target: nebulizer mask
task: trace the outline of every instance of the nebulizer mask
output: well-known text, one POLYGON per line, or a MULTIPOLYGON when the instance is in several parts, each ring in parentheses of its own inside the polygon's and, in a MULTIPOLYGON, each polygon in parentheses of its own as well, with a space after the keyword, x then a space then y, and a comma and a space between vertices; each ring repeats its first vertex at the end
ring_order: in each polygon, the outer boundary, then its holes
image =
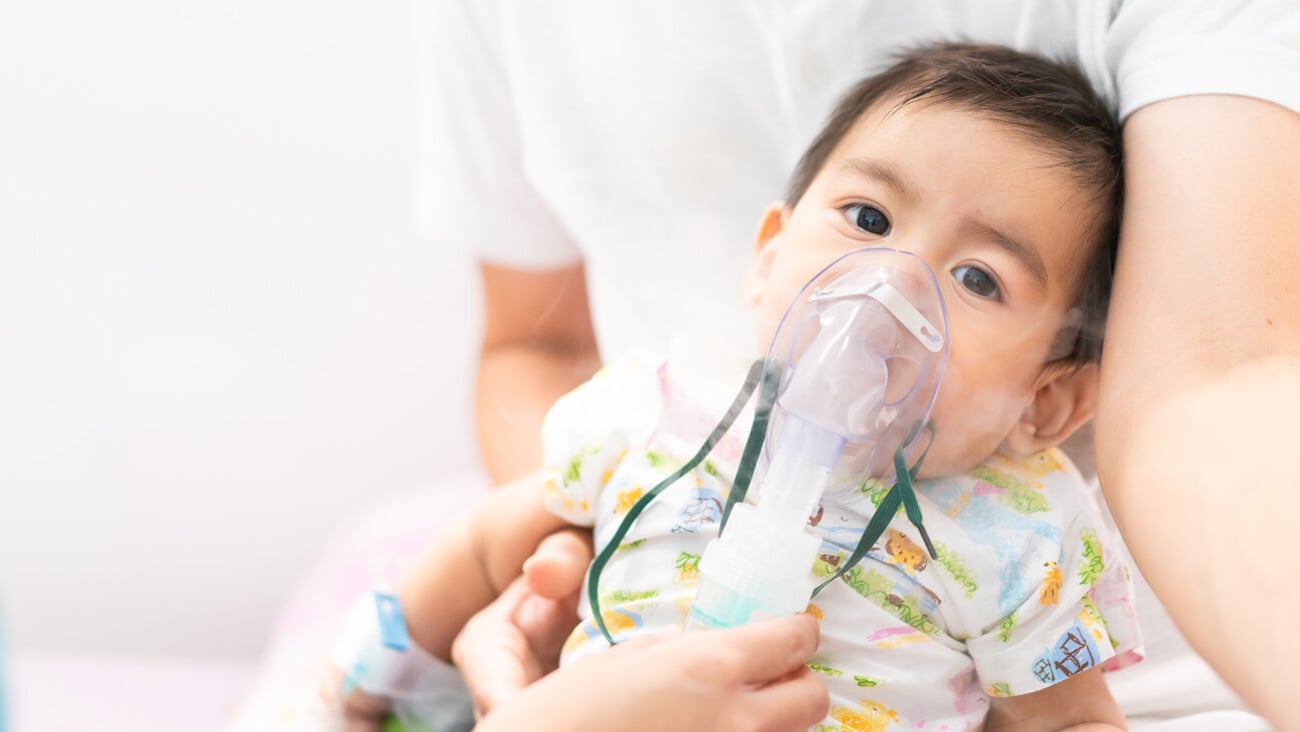
POLYGON ((927 423, 947 362, 947 316, 936 277, 927 264, 913 253, 872 247, 846 254, 827 265, 804 286, 784 314, 765 359, 755 364, 735 403, 693 459, 642 497, 593 564, 588 590, 595 622, 604 631, 597 589, 599 573, 640 511, 662 491, 700 462, 727 430, 754 390, 760 391, 752 426, 724 511, 718 538, 711 541, 700 562, 700 583, 688 624, 700 627, 727 627, 746 623, 755 613, 781 615, 802 611, 813 594, 836 577, 818 583, 811 571, 822 541, 807 525, 823 494, 857 490, 871 480, 891 487, 874 512, 854 553, 840 567, 835 577, 859 561, 901 506, 929 546, 911 484, 933 434, 927 423), (751 480, 756 485, 757 502, 743 503, 751 480))

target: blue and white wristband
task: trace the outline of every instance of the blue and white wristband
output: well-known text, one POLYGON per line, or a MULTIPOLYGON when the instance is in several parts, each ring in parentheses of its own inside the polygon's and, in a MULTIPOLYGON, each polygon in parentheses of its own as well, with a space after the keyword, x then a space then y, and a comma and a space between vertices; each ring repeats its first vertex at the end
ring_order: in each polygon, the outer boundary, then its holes
POLYGON ((395 596, 389 593, 376 591, 367 593, 357 600, 349 610, 344 630, 331 655, 331 659, 344 675, 344 693, 357 690, 392 700, 393 715, 404 722, 418 720, 419 725, 406 725, 413 729, 431 729, 439 732, 471 729, 474 721, 472 702, 468 691, 459 673, 447 663, 433 656, 410 639, 400 604, 395 596))

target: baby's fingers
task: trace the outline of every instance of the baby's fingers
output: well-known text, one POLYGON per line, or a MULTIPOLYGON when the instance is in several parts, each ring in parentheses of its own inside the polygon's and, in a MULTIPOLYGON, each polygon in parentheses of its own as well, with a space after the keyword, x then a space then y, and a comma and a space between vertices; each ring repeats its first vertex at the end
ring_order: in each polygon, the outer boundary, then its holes
POLYGON ((566 529, 552 534, 541 541, 536 551, 524 564, 523 571, 531 590, 539 596, 551 599, 562 599, 579 592, 587 568, 593 556, 590 532, 584 529, 566 529))

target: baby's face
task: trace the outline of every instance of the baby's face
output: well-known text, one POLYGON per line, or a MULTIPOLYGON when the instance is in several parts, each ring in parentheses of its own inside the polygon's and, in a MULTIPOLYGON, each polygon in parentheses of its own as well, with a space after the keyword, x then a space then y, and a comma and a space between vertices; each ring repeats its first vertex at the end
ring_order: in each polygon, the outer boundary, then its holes
POLYGON ((994 452, 1031 406, 1037 381, 1080 282, 1078 271, 1093 246, 1089 234, 1102 209, 1053 154, 1015 128, 948 104, 913 104, 889 114, 890 103, 863 116, 835 150, 794 209, 773 209, 765 220, 746 292, 760 311, 760 342, 765 350, 782 315, 802 286, 833 258, 861 247, 882 246, 913 252, 925 260, 936 274, 949 317, 949 363, 932 415, 936 440, 924 464, 923 477, 965 472, 994 452))

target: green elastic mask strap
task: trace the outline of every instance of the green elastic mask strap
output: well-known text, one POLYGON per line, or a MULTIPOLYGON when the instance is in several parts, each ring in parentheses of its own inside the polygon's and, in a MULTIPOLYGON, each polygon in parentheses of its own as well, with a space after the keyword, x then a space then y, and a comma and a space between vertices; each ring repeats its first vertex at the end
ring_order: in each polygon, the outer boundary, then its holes
POLYGON ((734 506, 745 499, 749 487, 767 434, 768 425, 780 382, 781 368, 772 361, 763 361, 762 385, 755 409, 754 419, 724 508, 719 527, 718 536, 721 536, 734 506))
POLYGON ((921 431, 922 425, 918 422, 894 454, 894 463, 897 480, 884 497, 864 530, 856 547, 846 562, 829 578, 817 586, 813 592, 814 597, 854 566, 859 563, 896 515, 901 504, 910 521, 918 530, 931 557, 938 559, 927 532, 922 523, 922 514, 914 493, 914 481, 933 442, 934 430, 929 424, 923 426, 930 436, 926 447, 910 469, 906 467, 904 453, 921 431))
MULTIPOLYGON (((937 554, 924 526, 922 514, 914 489, 914 481, 924 460, 933 444, 934 434, 933 427, 927 423, 926 427, 929 437, 926 446, 910 470, 906 468, 901 446, 894 458, 896 474, 901 476, 895 488, 899 490, 906 515, 920 535, 931 558, 937 560, 937 554)), ((915 438, 915 429, 913 435, 909 435, 908 444, 915 438)))
MULTIPOLYGON (((660 493, 699 465, 729 429, 762 379, 764 383, 764 393, 768 392, 765 362, 760 360, 752 365, 744 383, 728 410, 691 459, 641 497, 627 512, 614 534, 591 564, 588 581, 588 598, 594 621, 606 640, 612 645, 617 644, 607 628, 600 610, 599 587, 599 578, 605 566, 617 550, 638 516, 660 493)), ((763 419, 765 425, 768 417, 765 413, 763 419)), ((751 442, 754 433, 752 429, 750 436, 751 442)), ((749 453, 748 444, 745 455, 749 453)))

